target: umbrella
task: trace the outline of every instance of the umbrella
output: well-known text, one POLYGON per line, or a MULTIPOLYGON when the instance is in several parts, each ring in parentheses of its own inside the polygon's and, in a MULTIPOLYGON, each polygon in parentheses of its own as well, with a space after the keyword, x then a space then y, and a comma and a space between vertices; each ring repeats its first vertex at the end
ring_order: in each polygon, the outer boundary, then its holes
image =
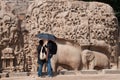
POLYGON ((38 34, 35 36, 41 39, 43 39, 55 41, 56 39, 56 37, 52 34, 45 33, 42 33, 38 34))

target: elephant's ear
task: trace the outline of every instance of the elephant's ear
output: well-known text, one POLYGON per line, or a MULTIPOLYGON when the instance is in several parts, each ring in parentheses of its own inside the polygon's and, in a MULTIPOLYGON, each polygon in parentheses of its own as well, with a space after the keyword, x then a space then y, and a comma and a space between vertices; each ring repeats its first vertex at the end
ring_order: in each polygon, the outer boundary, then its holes
POLYGON ((87 53, 87 59, 88 61, 92 61, 95 57, 95 56, 91 51, 87 53))

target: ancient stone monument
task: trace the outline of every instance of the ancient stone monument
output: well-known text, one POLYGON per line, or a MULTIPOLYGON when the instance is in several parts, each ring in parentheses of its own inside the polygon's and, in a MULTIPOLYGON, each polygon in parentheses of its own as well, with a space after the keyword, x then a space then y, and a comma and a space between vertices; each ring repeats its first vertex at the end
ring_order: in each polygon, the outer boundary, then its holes
POLYGON ((28 31, 26 31, 24 27, 26 27, 23 25, 25 25, 23 20, 25 20, 25 18, 26 8, 27 8, 29 4, 28 5, 28 0, 26 3, 26 0, 20 1, 22 0, 1 0, 0 3, 0 72, 4 70, 1 68, 6 66, 3 66, 2 61, 2 54, 5 54, 1 52, 3 51, 2 50, 6 49, 7 45, 8 46, 13 49, 14 54, 13 57, 14 55, 14 60, 13 65, 14 63, 14 69, 11 70, 16 71, 25 71, 25 65, 26 67, 25 61, 27 60, 25 60, 27 55, 25 51, 28 51, 26 44, 29 43, 25 40, 28 40, 25 38, 29 36, 27 36, 28 31))
POLYGON ((51 0, 49 1, 38 1, 36 2, 28 8, 31 14, 30 15, 31 18, 29 22, 30 22, 31 30, 31 34, 35 34, 34 35, 40 32, 48 32, 53 34, 58 37, 74 40, 75 40, 80 44, 88 44, 94 42, 95 39, 99 40, 103 40, 108 43, 113 45, 116 44, 117 40, 117 32, 118 30, 117 19, 114 15, 113 8, 108 5, 103 3, 93 2, 74 1, 64 0, 51 0), (37 32, 36 30, 37 27, 37 32))
MULTIPOLYGON (((6 2, 8 1, 1 0, 0 3, 0 72, 2 72, 2 65, 3 67, 2 60, 2 51, 8 46, 13 49, 14 55, 14 62, 13 60, 14 71, 36 71, 35 66, 37 66, 37 61, 36 63, 37 57, 36 50, 38 39, 34 36, 37 34, 43 32, 54 34, 56 37, 60 38, 64 38, 70 40, 72 40, 80 46, 84 47, 88 49, 95 50, 95 48, 91 47, 95 45, 100 41, 103 41, 111 47, 112 47, 112 51, 111 52, 114 56, 114 63, 118 60, 115 60, 118 54, 117 48, 119 48, 115 45, 118 45, 118 24, 117 19, 114 14, 112 7, 107 4, 102 3, 98 2, 89 2, 69 0, 34 0, 36 1, 28 0, 9 0, 12 2, 6 2)), ((96 49, 96 50, 101 51, 101 48, 98 49, 100 50, 96 49)))
POLYGON ((2 59, 2 69, 5 73, 5 71, 9 71, 12 72, 14 68, 13 61, 14 63, 13 59, 14 61, 14 53, 12 48, 6 47, 8 48, 3 49, 2 52, 1 61, 2 59))
POLYGON ((50 0, 42 1, 38 0, 40 1, 35 1, 28 9, 28 15, 27 20, 28 18, 28 22, 27 26, 29 26, 30 36, 31 34, 31 39, 29 40, 35 41, 33 40, 35 35, 42 32, 46 32, 54 34, 56 37, 63 38, 70 40, 73 40, 84 48, 82 49, 86 49, 86 47, 92 50, 101 51, 103 51, 102 46, 103 45, 105 50, 106 47, 107 49, 107 54, 111 49, 110 53, 113 52, 114 52, 114 56, 113 62, 116 61, 117 58, 115 58, 118 54, 117 48, 115 49, 112 48, 108 50, 108 49, 104 44, 108 44, 112 47, 113 47, 117 46, 118 42, 118 22, 116 17, 115 17, 113 9, 107 4, 96 2, 87 2, 79 1, 61 0, 50 0), (99 46, 101 46, 96 49, 96 47, 95 48, 93 47, 98 45, 99 46))

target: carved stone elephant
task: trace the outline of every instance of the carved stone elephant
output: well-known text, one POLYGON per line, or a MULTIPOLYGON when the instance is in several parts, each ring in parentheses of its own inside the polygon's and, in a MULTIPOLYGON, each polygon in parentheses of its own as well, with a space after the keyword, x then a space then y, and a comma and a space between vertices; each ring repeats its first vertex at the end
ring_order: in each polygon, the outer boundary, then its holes
POLYGON ((89 50, 103 53, 109 58, 110 58, 112 50, 111 48, 112 48, 110 45, 103 40, 93 40, 91 43, 91 45, 88 45, 82 46, 82 50, 86 49, 90 49, 89 50))
POLYGON ((58 39, 56 40, 57 48, 57 53, 54 55, 53 56, 51 59, 51 61, 53 72, 56 72, 59 65, 60 66, 61 66, 66 69, 71 70, 80 70, 82 67, 81 50, 81 48, 80 47, 76 45, 75 47, 75 44, 73 42, 66 40, 62 39, 58 39))
POLYGON ((82 54, 83 69, 99 69, 110 68, 110 63, 108 57, 104 54, 99 52, 87 50, 83 50, 85 51, 82 51, 81 56, 82 54))

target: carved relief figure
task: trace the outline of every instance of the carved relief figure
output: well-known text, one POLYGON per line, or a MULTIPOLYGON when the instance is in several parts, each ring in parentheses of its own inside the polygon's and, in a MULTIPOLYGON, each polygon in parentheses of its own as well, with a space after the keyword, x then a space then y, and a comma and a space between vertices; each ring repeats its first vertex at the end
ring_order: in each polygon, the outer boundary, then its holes
POLYGON ((14 53, 12 48, 8 47, 2 50, 2 57, 1 55, 2 63, 2 67, 3 71, 2 72, 6 71, 10 72, 14 71, 14 66, 13 61, 14 63, 13 59, 14 61, 14 53))
POLYGON ((54 55, 53 56, 51 60, 51 64, 52 64, 53 71, 57 71, 58 66, 61 66, 65 68, 65 69, 72 70, 80 70, 82 67, 81 50, 82 49, 78 46, 74 47, 76 46, 74 46, 75 44, 68 40, 62 39, 58 39, 56 40, 57 48, 57 53, 54 55))
POLYGON ((107 69, 105 68, 109 69, 110 67, 110 62, 107 56, 103 53, 98 52, 94 51, 87 50, 83 50, 81 54, 82 55, 83 69, 107 69))

